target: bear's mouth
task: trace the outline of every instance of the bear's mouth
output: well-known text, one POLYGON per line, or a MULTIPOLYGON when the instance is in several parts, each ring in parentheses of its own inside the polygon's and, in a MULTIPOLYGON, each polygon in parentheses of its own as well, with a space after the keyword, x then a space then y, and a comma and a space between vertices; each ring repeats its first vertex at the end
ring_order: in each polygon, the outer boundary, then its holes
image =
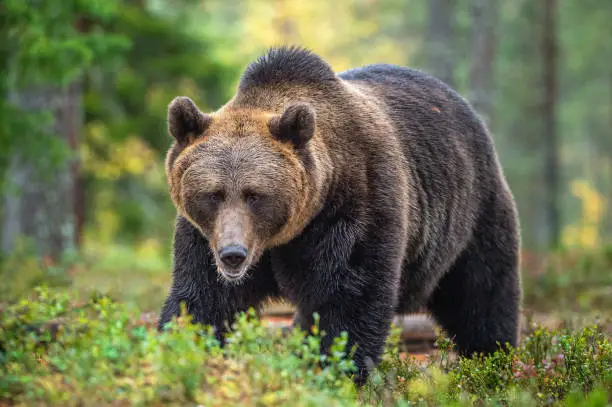
POLYGON ((248 265, 238 268, 240 269, 234 269, 226 267, 220 266, 218 267, 218 271, 221 277, 225 280, 234 284, 239 283, 247 277, 248 271, 248 265))
POLYGON ((214 255, 217 271, 220 279, 232 284, 239 284, 248 279, 250 273, 254 268, 260 257, 261 251, 256 247, 247 248, 246 246, 236 245, 229 245, 220 250, 215 250, 214 255), (236 246, 240 246, 244 250, 236 252, 236 246), (240 259, 232 259, 233 256, 238 256, 240 259), (228 248, 230 253, 228 258, 228 248))
POLYGON ((249 254, 245 260, 237 267, 233 267, 221 261, 219 253, 216 251, 214 255, 217 267, 217 271, 221 279, 229 283, 237 285, 247 280, 250 274, 249 272, 254 268, 253 266, 260 256, 249 249, 249 254))

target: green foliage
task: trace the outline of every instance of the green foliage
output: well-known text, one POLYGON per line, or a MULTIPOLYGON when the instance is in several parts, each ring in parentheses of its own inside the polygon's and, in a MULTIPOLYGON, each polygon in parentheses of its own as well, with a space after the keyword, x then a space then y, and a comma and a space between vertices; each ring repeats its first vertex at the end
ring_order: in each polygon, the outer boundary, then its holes
POLYGON ((54 265, 52 264, 45 264, 44 260, 38 257, 32 243, 25 239, 20 239, 10 256, 4 258, 0 258, 0 280, 2 283, 0 286, 0 302, 13 301, 29 293, 35 287, 41 285, 45 285, 53 287, 65 287, 72 284, 65 271, 74 260, 66 258, 61 264, 54 265))
POLYGON ((196 403, 206 405, 240 405, 244 402, 257 405, 352 405, 341 401, 354 398, 354 388, 347 374, 353 371, 353 363, 346 358, 346 336, 336 339, 330 356, 319 355, 321 333, 316 333, 309 337, 297 330, 284 338, 279 331, 269 333, 252 311, 238 316, 235 322, 235 333, 228 337, 226 346, 221 349, 210 329, 191 324, 187 315, 171 322, 165 332, 160 334, 152 327, 131 319, 124 307, 105 296, 94 295, 84 303, 75 302, 67 295, 51 295, 47 289, 38 289, 34 298, 19 301, 2 312, 0 326, 0 400, 24 403, 42 402, 50 405, 103 404, 115 402, 123 404, 196 403))
POLYGON ((538 404, 548 405, 554 404, 569 394, 588 393, 612 384, 612 345, 604 332, 595 325, 574 333, 564 330, 554 332, 539 328, 530 334, 519 349, 507 349, 486 357, 478 356, 471 359, 460 358, 458 363, 450 372, 451 382, 463 391, 474 394, 481 400, 497 399, 504 400, 519 392, 527 392, 536 398, 538 404))
POLYGON ((37 87, 44 87, 51 89, 62 88, 82 76, 92 65, 106 67, 130 46, 126 36, 111 35, 101 30, 98 23, 113 18, 117 10, 117 1, 95 1, 5 0, 0 8, 0 121, 0 188, 4 186, 4 174, 8 167, 11 158, 18 155, 35 163, 37 170, 44 173, 66 160, 70 153, 63 141, 48 133, 51 115, 46 109, 34 109, 21 107, 14 99, 22 91, 30 91, 37 87))
POLYGON ((457 358, 452 353, 452 342, 442 336, 437 341, 442 350, 426 364, 398 357, 398 330, 394 330, 387 345, 383 360, 364 389, 356 390, 350 378, 355 366, 348 357, 345 334, 336 339, 329 355, 321 355, 319 351, 322 335, 316 322, 310 336, 298 329, 285 333, 265 327, 252 310, 238 315, 224 347, 220 347, 210 327, 192 324, 186 314, 172 321, 162 333, 156 331, 153 320, 144 316, 137 320, 120 304, 103 295, 94 294, 82 302, 66 294, 52 294, 48 289, 40 288, 29 298, 24 297, 0 313, 0 403, 60 405, 118 405, 295 406, 354 406, 359 405, 432 406, 511 405, 605 406, 612 396, 612 343, 597 325, 572 332, 537 329, 529 334, 518 349, 507 348, 485 357, 457 358))
POLYGON ((548 311, 573 310, 583 313, 600 311, 605 312, 612 308, 612 297, 610 293, 612 289, 612 277, 609 272, 612 268, 612 245, 597 250, 563 251, 549 254, 546 259, 542 272, 527 271, 523 274, 524 302, 527 307, 542 312, 548 311))
POLYGON ((383 399, 391 400, 384 405, 455 406, 470 406, 475 405, 498 406, 502 405, 515 406, 553 405, 558 406, 605 406, 612 398, 612 344, 607 334, 595 325, 572 332, 565 330, 553 331, 537 328, 524 338, 522 345, 518 348, 501 349, 489 356, 477 355, 471 358, 456 357, 450 353, 453 347, 452 342, 443 336, 438 338, 439 353, 425 366, 419 367, 409 360, 392 363, 382 363, 365 391, 365 400, 372 402, 383 399), (381 370, 389 379, 374 383, 377 377, 381 377, 381 370), (408 374, 396 374, 403 369, 408 374))
POLYGON ((138 245, 99 243, 95 240, 86 242, 79 253, 66 253, 56 261, 39 257, 31 240, 20 238, 11 253, 0 257, 0 303, 13 301, 30 292, 34 287, 44 284, 59 290, 72 290, 83 296, 88 296, 94 286, 97 291, 121 300, 128 308, 135 307, 148 311, 159 310, 167 292, 171 277, 171 259, 168 248, 169 242, 163 244, 153 239, 142 242, 138 245))
POLYGON ((129 43, 126 37, 107 34, 95 27, 95 23, 109 20, 116 16, 118 4, 116 1, 89 1, 75 0, 59 2, 46 0, 5 0, 3 4, 3 14, 7 25, 4 39, 11 48, 11 63, 15 65, 14 80, 16 86, 56 83, 65 86, 94 64, 102 64, 110 58, 125 50, 129 43))

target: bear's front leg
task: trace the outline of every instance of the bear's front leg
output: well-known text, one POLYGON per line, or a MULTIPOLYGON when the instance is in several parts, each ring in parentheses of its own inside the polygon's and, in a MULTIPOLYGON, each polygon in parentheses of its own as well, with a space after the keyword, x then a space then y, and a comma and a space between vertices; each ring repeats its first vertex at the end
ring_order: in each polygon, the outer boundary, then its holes
MULTIPOLYGON (((360 385, 366 382, 369 368, 379 362, 395 311, 397 302, 405 243, 396 222, 378 232, 377 240, 360 239, 360 235, 354 232, 358 229, 352 221, 341 218, 324 229, 323 235, 306 236, 272 252, 272 265, 281 289, 285 289, 285 294, 297 307, 293 324, 310 333, 315 311, 319 316, 319 328, 326 333, 322 340, 322 351, 327 353, 334 339, 344 331, 348 333, 348 350, 356 344, 354 360, 358 370, 354 380, 360 385)), ((371 235, 365 232, 363 236, 371 235)))
POLYGON ((313 312, 319 313, 319 329, 325 332, 322 342, 321 353, 328 353, 334 339, 344 331, 348 333, 348 345, 346 351, 350 352, 355 344, 356 348, 353 358, 357 368, 354 380, 359 387, 365 383, 368 377, 370 368, 378 364, 381 357, 386 339, 389 334, 392 320, 394 313, 395 295, 392 287, 380 281, 376 284, 355 287, 348 284, 327 296, 327 301, 313 308, 310 304, 300 304, 293 320, 294 325, 309 333, 314 323, 313 312))
POLYGON ((192 317, 192 322, 207 325, 212 325, 215 329, 217 339, 223 343, 224 335, 237 312, 247 311, 249 307, 257 308, 264 299, 275 294, 278 289, 266 261, 265 255, 261 260, 256 270, 251 270, 257 275, 251 275, 244 281, 238 284, 226 281, 219 275, 210 249, 206 240, 199 231, 184 218, 179 216, 176 222, 174 242, 173 277, 172 286, 162 309, 158 325, 159 331, 174 317, 180 315, 180 304, 184 303, 187 311, 192 317))
POLYGON ((393 297, 392 293, 383 294, 373 287, 371 292, 356 296, 342 294, 320 307, 317 311, 320 317, 319 328, 326 333, 322 340, 322 351, 327 353, 334 340, 345 330, 348 334, 348 344, 347 351, 349 351, 356 345, 355 353, 353 359, 357 367, 357 371, 354 378, 357 385, 361 386, 366 382, 370 369, 378 364, 384 348, 385 341, 389 334, 394 311, 389 299, 393 297))

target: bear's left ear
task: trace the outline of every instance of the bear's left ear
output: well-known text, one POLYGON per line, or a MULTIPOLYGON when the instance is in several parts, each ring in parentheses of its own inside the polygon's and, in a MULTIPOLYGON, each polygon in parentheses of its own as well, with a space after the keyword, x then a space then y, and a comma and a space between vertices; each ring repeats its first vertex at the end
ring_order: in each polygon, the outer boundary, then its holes
POLYGON ((199 137, 206 129, 212 120, 210 116, 201 112, 195 104, 189 97, 180 96, 173 99, 168 108, 168 131, 176 140, 179 144, 184 145, 188 144, 191 139, 199 137))
POLYGON ((286 142, 290 142, 298 149, 306 145, 315 133, 316 119, 316 114, 314 109, 308 103, 298 103, 288 106, 282 115, 272 118, 269 123, 269 128, 273 137, 280 141, 286 142))

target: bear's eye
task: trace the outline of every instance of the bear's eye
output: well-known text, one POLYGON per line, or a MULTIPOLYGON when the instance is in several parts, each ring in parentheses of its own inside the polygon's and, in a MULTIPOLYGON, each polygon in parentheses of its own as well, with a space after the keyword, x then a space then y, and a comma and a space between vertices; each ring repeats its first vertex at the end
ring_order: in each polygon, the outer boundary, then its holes
POLYGON ((211 193, 207 194, 206 195, 206 199, 210 202, 216 204, 222 201, 223 199, 223 193, 219 191, 211 193))
POLYGON ((244 198, 247 204, 251 206, 256 204, 261 200, 261 196, 258 194, 251 192, 246 192, 244 198))

